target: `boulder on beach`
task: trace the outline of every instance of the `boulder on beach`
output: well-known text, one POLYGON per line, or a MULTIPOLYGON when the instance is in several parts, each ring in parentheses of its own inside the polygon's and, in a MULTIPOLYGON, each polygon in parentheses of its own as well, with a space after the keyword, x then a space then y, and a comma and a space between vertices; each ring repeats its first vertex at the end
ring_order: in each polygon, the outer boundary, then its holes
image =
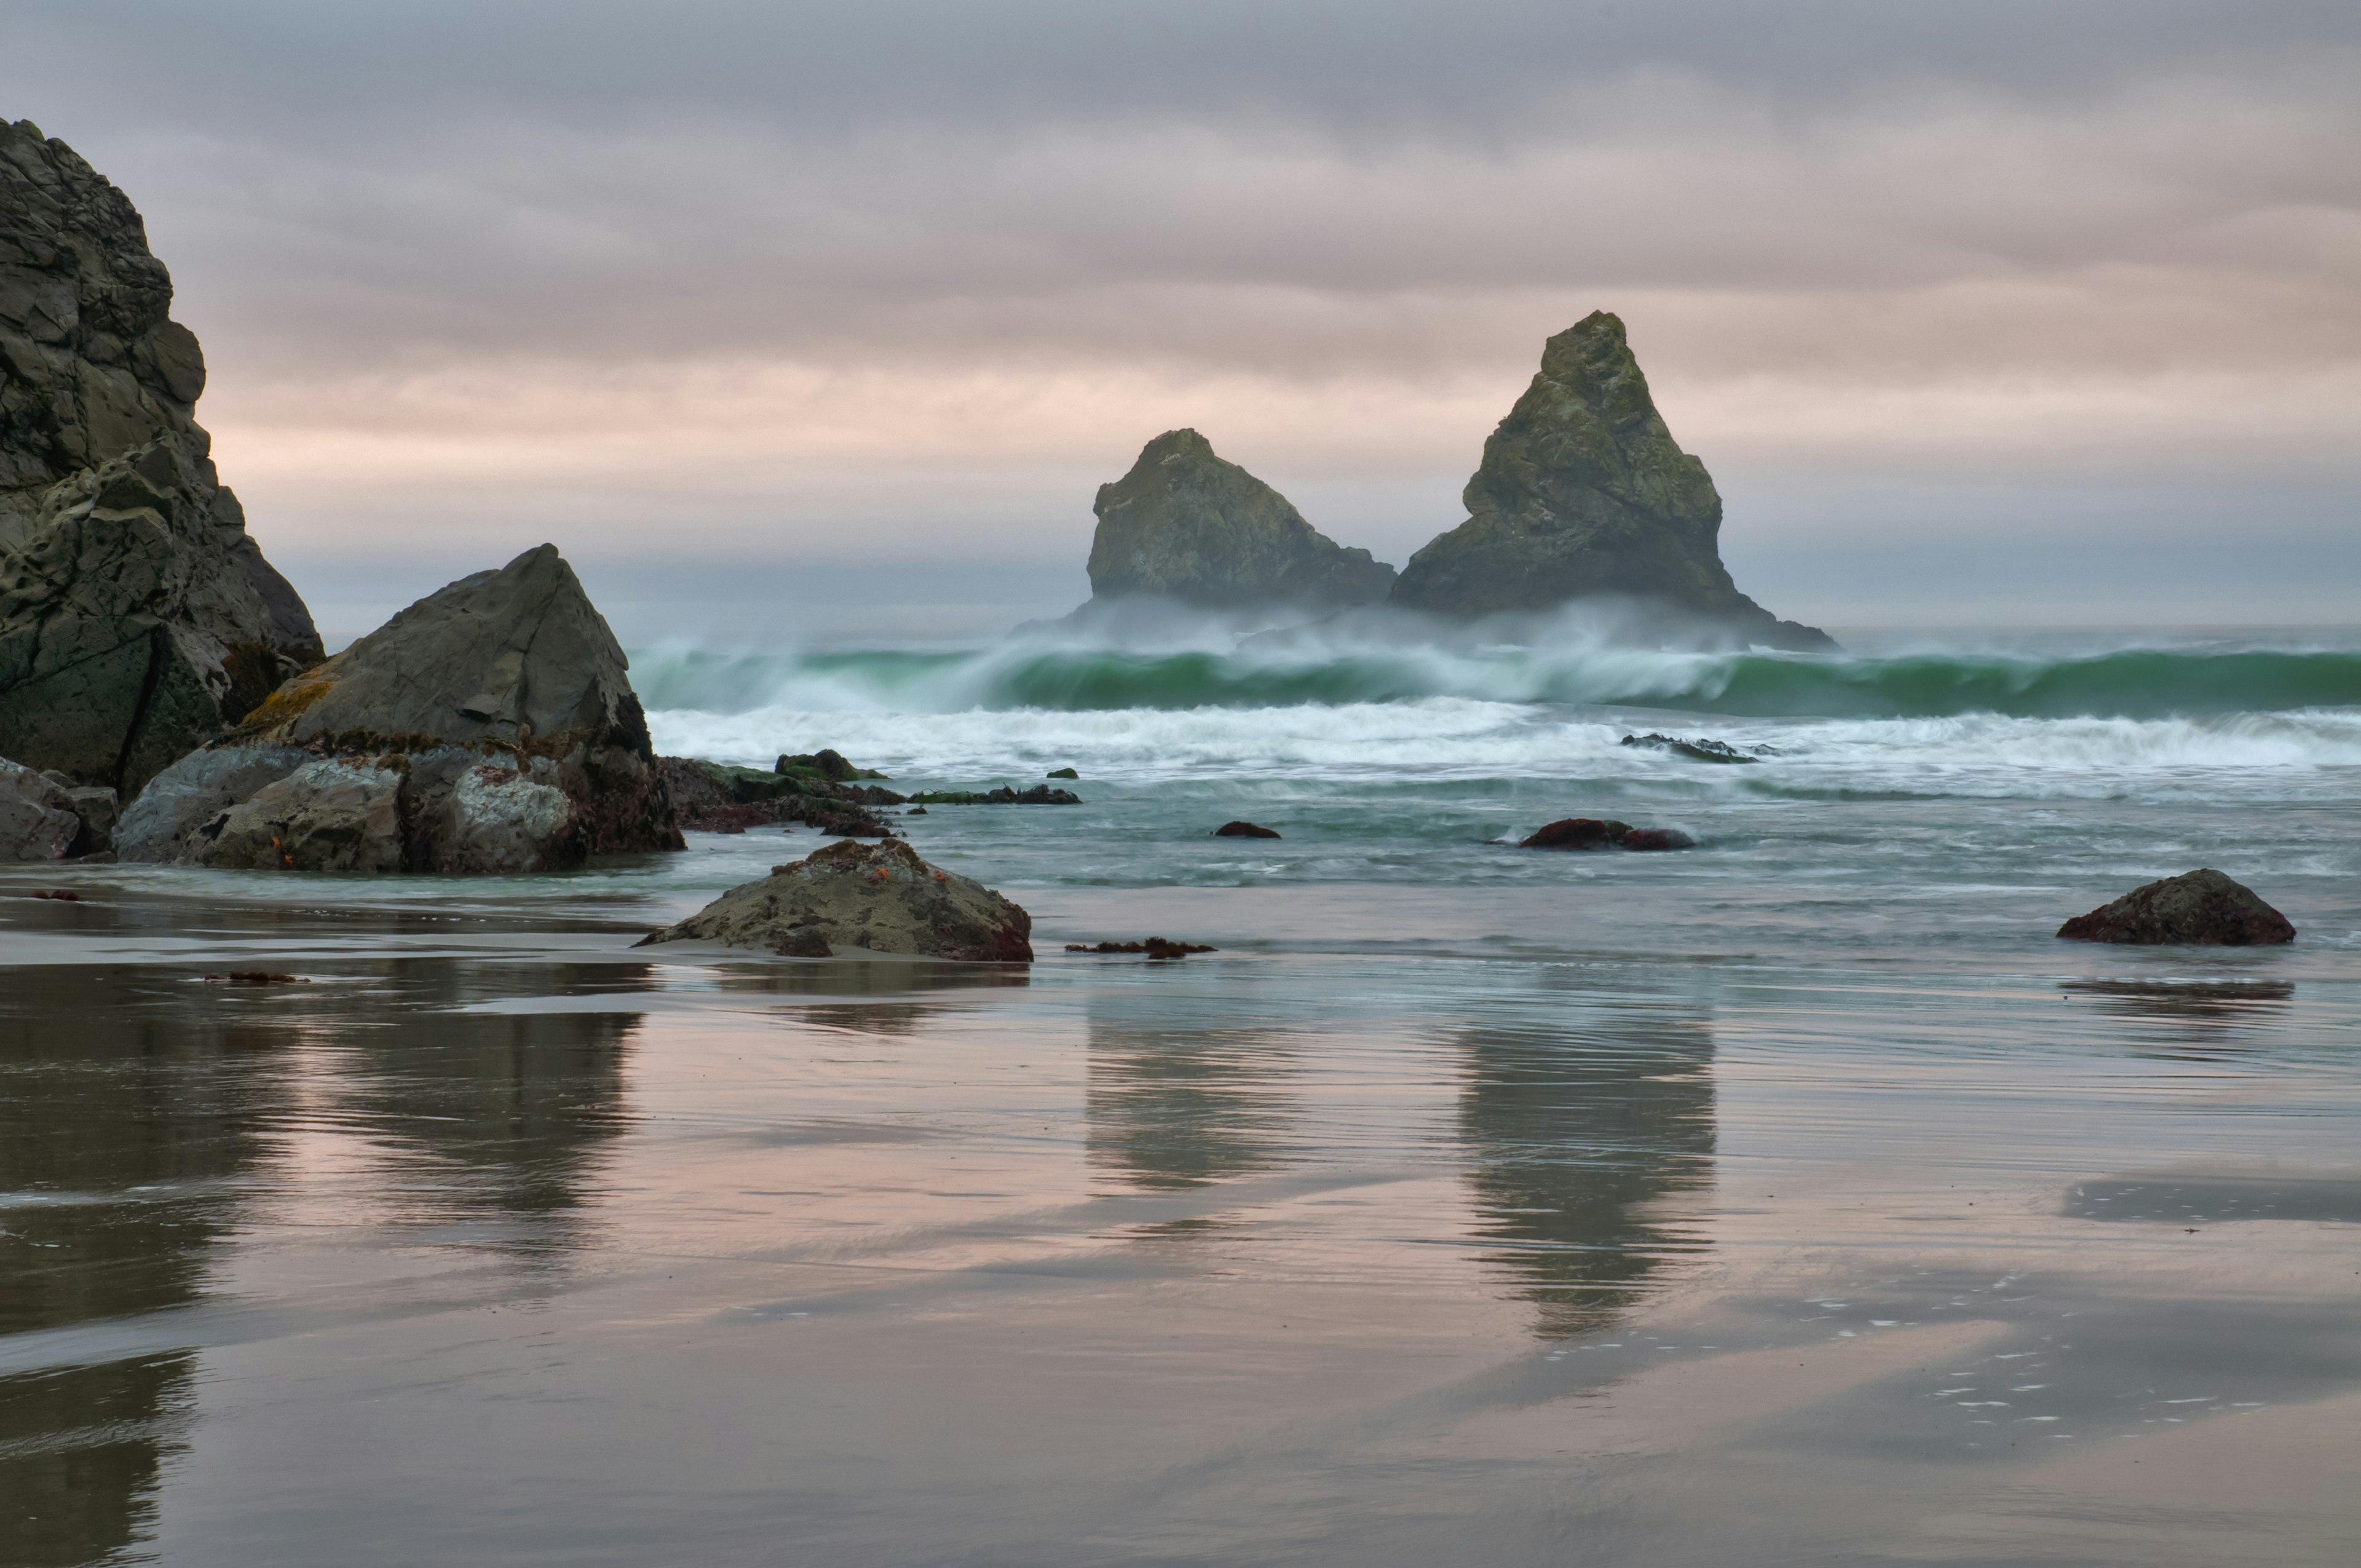
POLYGON ((978 962, 1031 962, 1030 916, 1024 909, 974 880, 932 866, 902 840, 887 839, 873 845, 848 839, 823 848, 804 860, 776 867, 769 877, 732 889, 688 918, 653 933, 642 945, 696 939, 795 957, 821 958, 867 952, 978 962))
POLYGON ((1616 596, 1646 602, 1746 642, 1806 651, 1835 647, 1824 631, 1777 619, 1738 590, 1718 553, 1722 503, 1702 461, 1680 449, 1659 415, 1619 317, 1600 311, 1547 341, 1536 378, 1487 442, 1480 466, 1463 492, 1469 519, 1424 545, 1406 565, 1389 598, 1398 606, 1451 616, 1543 611, 1584 597, 1616 596))
POLYGON ((495 571, 478 572, 417 602, 342 652, 280 685, 224 743, 190 755, 158 775, 126 812, 117 839, 123 858, 322 871, 517 872, 570 869, 592 854, 679 848, 682 842, 620 647, 556 549, 544 544, 495 571))
POLYGON ((1212 836, 1229 838, 1245 838, 1267 839, 1278 839, 1282 837, 1278 831, 1244 820, 1232 820, 1213 830, 1212 836))
POLYGON ((258 551, 236 496, 221 483, 193 411, 206 378, 196 337, 169 316, 173 287, 129 201, 62 142, 44 137, 29 122, 0 123, 0 755, 128 796, 162 768, 235 721, 291 674, 318 660, 324 649, 302 600, 258 551))
POLYGON ((2285 916, 2244 885, 2214 869, 2202 869, 2146 884, 2091 912, 2067 920, 2056 933, 2061 938, 2129 945, 2180 944, 2237 946, 2284 944, 2293 940, 2297 930, 2285 916))
POLYGON ((1520 848, 1582 851, 1619 849, 1633 850, 1666 850, 1695 847, 1695 839, 1678 829, 1635 828, 1617 820, 1576 817, 1551 822, 1520 843, 1520 848))
POLYGON ((1313 528, 1281 494, 1238 466, 1219 458, 1205 437, 1192 429, 1178 429, 1151 439, 1124 477, 1100 488, 1093 508, 1098 521, 1087 565, 1094 601, 1152 595, 1202 608, 1233 609, 1283 604, 1331 609, 1381 602, 1394 585, 1395 568, 1374 560, 1367 550, 1341 546, 1313 528))

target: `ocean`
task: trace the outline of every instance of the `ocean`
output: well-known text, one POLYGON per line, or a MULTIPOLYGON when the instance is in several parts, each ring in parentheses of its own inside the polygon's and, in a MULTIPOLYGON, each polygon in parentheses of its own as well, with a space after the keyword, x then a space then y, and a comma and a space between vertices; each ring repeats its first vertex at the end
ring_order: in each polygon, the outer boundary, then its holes
POLYGON ((143 867, 0 868, 0 1562, 1109 1564, 2347 1563, 2361 1551, 2361 630, 1950 635, 1846 632, 1839 655, 1621 649, 1580 634, 1428 647, 1343 630, 1244 639, 1211 626, 1116 644, 1049 630, 978 646, 721 652, 681 644, 632 652, 657 750, 750 765, 829 745, 906 791, 1028 785, 1071 766, 1080 806, 939 806, 889 820, 925 857, 1005 891, 1035 916, 1030 969, 737 957, 633 945, 641 935, 823 841, 807 828, 692 835, 689 850, 539 878, 347 879, 143 867), (2247 883, 2300 927, 2283 948, 2120 948, 2058 941, 2057 925, 2144 882, 2202 865, 2247 883), (1516 840, 1571 815, 1684 830, 1679 852, 1551 854, 1516 840), (1171 962, 1064 950, 1155 934, 1218 949, 1171 962), (1654 733, 1726 742, 1746 763, 1621 743, 1654 733), (1235 817, 1279 839, 1214 838, 1235 817))

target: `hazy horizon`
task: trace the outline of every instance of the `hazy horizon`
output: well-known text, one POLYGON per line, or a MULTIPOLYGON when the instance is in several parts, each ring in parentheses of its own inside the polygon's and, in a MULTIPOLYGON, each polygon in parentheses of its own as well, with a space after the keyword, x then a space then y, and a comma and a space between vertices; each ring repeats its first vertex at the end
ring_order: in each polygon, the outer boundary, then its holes
POLYGON ((269 4, 80 7, 40 1, 15 11, 0 109, 71 144, 139 206, 212 369, 199 414, 263 544, 342 642, 424 591, 548 539, 566 550, 627 643, 699 635, 730 645, 993 634, 1081 600, 1093 495, 1158 432, 1185 423, 1290 497, 1317 528, 1395 564, 1464 516, 1457 494, 1550 335, 1597 307, 1620 313, 1674 435, 1709 466, 1727 506, 1722 549, 1741 588, 1782 616, 1824 625, 2062 626, 2350 623, 2361 573, 2361 16, 2328 4, 2001 5, 1920 15, 1870 5, 1202 5, 1184 14, 1100 5, 409 6, 390 15, 269 4))

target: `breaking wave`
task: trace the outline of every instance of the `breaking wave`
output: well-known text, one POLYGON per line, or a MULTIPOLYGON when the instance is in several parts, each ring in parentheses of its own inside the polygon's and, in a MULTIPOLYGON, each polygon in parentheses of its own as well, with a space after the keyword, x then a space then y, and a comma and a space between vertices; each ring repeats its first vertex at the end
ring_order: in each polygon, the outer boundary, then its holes
POLYGON ((649 709, 724 714, 772 709, 818 713, 1100 712, 1380 706, 1448 698, 1478 703, 1638 707, 1746 718, 1936 718, 1983 714, 2026 718, 2178 718, 2361 707, 2361 651, 2257 648, 2136 647, 2071 655, 2001 652, 1913 652, 1886 656, 1664 652, 1598 646, 1457 648, 1293 645, 1274 648, 1129 650, 1016 641, 964 652, 868 651, 730 656, 678 648, 637 656, 632 677, 649 709))

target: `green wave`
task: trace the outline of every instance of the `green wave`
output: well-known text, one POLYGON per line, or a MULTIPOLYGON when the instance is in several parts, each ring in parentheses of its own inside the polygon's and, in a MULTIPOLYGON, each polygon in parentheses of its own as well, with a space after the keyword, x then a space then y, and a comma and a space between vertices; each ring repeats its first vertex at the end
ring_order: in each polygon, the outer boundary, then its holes
POLYGON ((1143 652, 1004 646, 956 652, 879 652, 743 657, 675 652, 635 659, 634 677, 650 708, 733 712, 766 706, 821 709, 872 706, 917 712, 1029 707, 1069 711, 1325 706, 1455 697, 1519 703, 1638 707, 1759 718, 1934 718, 1988 712, 2014 717, 2155 718, 2361 706, 2361 651, 2128 649, 2079 656, 1922 654, 1882 658, 1744 654, 1713 655, 1502 649, 1479 653, 1427 649, 1283 658, 1209 652, 1143 652))

